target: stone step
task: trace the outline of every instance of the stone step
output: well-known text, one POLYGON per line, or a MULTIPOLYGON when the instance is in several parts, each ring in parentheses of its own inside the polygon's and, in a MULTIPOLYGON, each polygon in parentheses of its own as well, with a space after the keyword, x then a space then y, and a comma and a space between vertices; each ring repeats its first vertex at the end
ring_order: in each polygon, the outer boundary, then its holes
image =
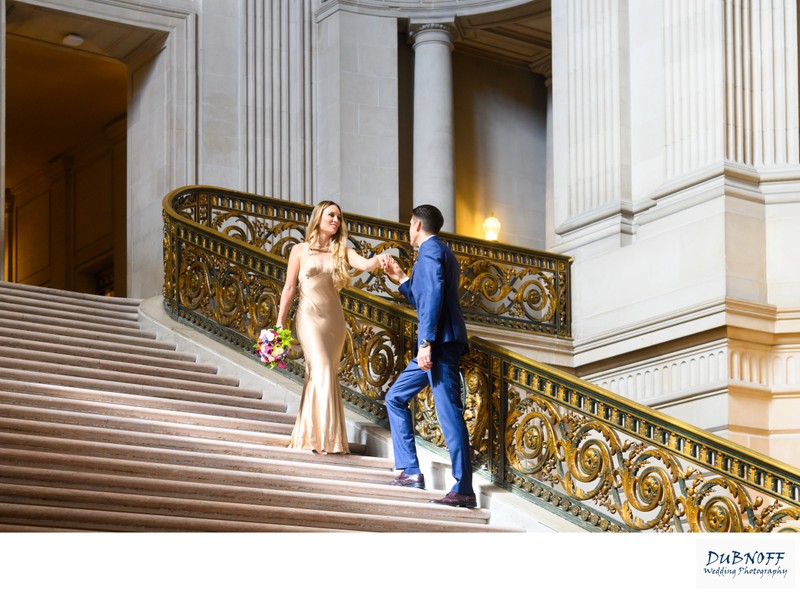
MULTIPOLYGON (((32 335, 42 336, 43 345, 48 342, 47 336, 54 336, 58 342, 62 336, 96 342, 94 348, 106 348, 116 351, 126 351, 130 346, 139 348, 138 352, 150 352, 163 351, 166 357, 168 352, 176 350, 176 344, 167 341, 155 339, 155 335, 151 333, 144 335, 124 335, 103 330, 89 329, 50 324, 38 321, 22 320, 12 315, 8 315, 0 309, 0 329, 11 331, 13 335, 25 335, 30 340, 32 335)), ((186 356, 184 353, 178 356, 186 356)))
POLYGON ((0 403, 0 430, 7 430, 15 432, 26 432, 30 430, 34 433, 58 436, 65 434, 81 434, 81 429, 97 429, 110 432, 102 438, 117 438, 126 439, 119 442, 131 442, 130 437, 120 433, 132 433, 136 436, 145 435, 149 437, 168 438, 175 439, 171 445, 182 449, 190 445, 179 439, 191 439, 193 445, 198 446, 197 441, 225 442, 230 447, 237 447, 249 444, 254 445, 288 446, 292 426, 287 424, 269 424, 270 432, 262 431, 242 430, 196 424, 178 424, 171 422, 117 416, 98 413, 85 413, 62 410, 40 408, 0 403))
POLYGON ((8 531, 14 531, 13 526, 19 525, 20 529, 41 527, 43 531, 59 530, 64 531, 157 532, 327 532, 336 530, 287 524, 272 524, 262 521, 257 523, 145 513, 102 511, 90 509, 28 504, 11 504, 0 502, 0 516, 5 525, 9 527, 8 531))
MULTIPOLYGON (((248 407, 261 410, 282 410, 286 408, 281 404, 261 399, 262 394, 254 390, 219 386, 215 389, 202 389, 203 385, 176 386, 174 379, 170 387, 109 380, 52 373, 13 369, 6 366, 0 373, 4 379, 15 381, 103 391, 143 396, 201 402, 220 405, 233 405, 239 407, 248 407)), ((0 369, 4 366, 0 360, 0 369)))
POLYGON ((137 310, 125 310, 101 308, 93 304, 88 306, 56 301, 44 302, 40 299, 31 297, 21 294, 11 294, 6 291, 0 291, 0 308, 22 314, 41 315, 45 309, 47 314, 53 316, 74 321, 90 321, 94 323, 102 323, 108 327, 138 328, 139 323, 137 310))
MULTIPOLYGON (((0 329, 0 343, 3 347, 38 353, 44 350, 52 354, 67 355, 109 362, 119 362, 155 368, 202 373, 216 374, 218 370, 216 366, 197 362, 194 354, 174 352, 170 354, 181 354, 181 356, 167 356, 163 349, 136 349, 132 347, 128 349, 122 348, 116 351, 97 347, 96 342, 67 338, 58 342, 53 341, 50 336, 25 334, 23 338, 18 333, 0 329)), ((36 358, 29 354, 28 358, 36 358)))
POLYGON ((366 446, 351 442, 351 455, 323 455, 287 447, 295 419, 283 402, 266 401, 262 390, 239 387, 239 377, 220 375, 216 366, 198 364, 194 355, 178 351, 177 345, 139 327, 139 303, 137 299, 114 299, 0 282, 0 531, 222 531, 233 532, 330 531, 431 532, 508 531, 490 526, 488 509, 457 509, 430 503, 445 493, 388 486, 396 473, 391 460, 363 455, 366 446))
POLYGON ((38 505, 111 512, 123 512, 240 522, 256 524, 262 522, 271 524, 370 532, 411 532, 486 531, 505 532, 509 531, 483 524, 411 517, 385 516, 370 514, 363 512, 345 512, 313 508, 289 508, 267 504, 213 501, 153 495, 143 495, 115 492, 87 491, 79 489, 0 483, 0 503, 12 505, 38 505))
POLYGON ((0 532, 9 533, 35 532, 39 533, 64 532, 85 532, 88 530, 82 529, 77 529, 59 528, 35 525, 18 525, 8 524, 0 522, 0 532))
POLYGON ((285 508, 313 509, 332 512, 390 516, 442 521, 454 521, 487 525, 489 514, 486 510, 455 508, 433 504, 428 501, 397 500, 349 494, 293 491, 280 487, 275 488, 235 485, 229 484, 223 475, 218 476, 220 481, 216 483, 185 482, 172 479, 38 468, 20 467, 0 464, 0 483, 32 487, 37 486, 72 489, 103 493, 107 492, 184 499, 262 505, 285 508))
POLYGON ((287 415, 285 404, 265 402, 264 409, 257 409, 249 407, 241 407, 231 404, 225 405, 175 399, 145 396, 106 391, 12 380, 0 378, 0 394, 8 394, 12 398, 22 395, 29 395, 99 403, 115 404, 155 410, 165 410, 195 414, 202 414, 267 422, 285 422, 297 417, 294 415, 287 415))
POLYGON ((218 447, 174 448, 172 438, 149 438, 145 435, 131 443, 110 440, 100 431, 87 429, 76 431, 71 435, 57 437, 33 432, 12 432, 0 429, 0 447, 108 459, 138 461, 195 467, 294 476, 313 476, 325 479, 343 479, 353 482, 369 482, 377 484, 388 484, 395 475, 390 459, 358 455, 318 454, 309 451, 279 447, 245 445, 240 447, 223 447, 224 443, 216 443, 218 447))
POLYGON ((11 294, 21 294, 34 297, 46 301, 55 301, 72 302, 80 304, 91 304, 96 307, 117 310, 137 310, 141 303, 141 299, 121 297, 113 297, 76 292, 46 287, 0 281, 0 292, 11 294))
POLYGON ((111 380, 132 380, 132 377, 137 377, 136 382, 141 384, 145 382, 157 385, 163 384, 167 379, 212 385, 239 386, 239 379, 233 376, 219 375, 203 371, 197 372, 190 370, 178 369, 82 356, 75 353, 56 353, 46 349, 31 350, 21 347, 8 347, 0 337, 0 367, 7 365, 19 369, 26 369, 34 371, 46 371, 57 367, 60 373, 88 376, 111 380))
POLYGON ((119 404, 10 392, 0 389, 0 412, 7 411, 10 417, 21 417, 14 415, 14 409, 6 409, 6 406, 15 407, 28 407, 31 411, 29 417, 46 421, 54 421, 47 412, 54 411, 97 416, 94 421, 108 427, 107 418, 132 419, 137 425, 148 422, 158 423, 153 426, 170 424, 191 426, 256 433, 290 434, 297 418, 293 415, 272 413, 272 420, 261 419, 257 420, 207 414, 201 414, 185 411, 166 410, 127 404, 119 404), (35 411, 42 410, 42 414, 35 411))
POLYGON ((361 477, 362 472, 353 473, 346 468, 325 474, 326 477, 319 477, 315 471, 313 475, 301 468, 293 475, 287 474, 283 465, 263 465, 256 468, 250 463, 243 469, 224 464, 208 466, 193 464, 190 459, 183 463, 181 458, 172 459, 166 462, 89 455, 95 451, 84 449, 78 454, 58 452, 50 450, 23 449, 0 446, 0 464, 14 466, 169 480, 191 483, 223 483, 233 486, 325 494, 418 502, 426 502, 444 495, 444 491, 426 490, 388 486, 395 472, 384 471, 379 474, 383 481, 379 483, 364 481, 361 477))
POLYGON ((69 329, 101 333, 114 339, 127 338, 156 340, 157 336, 154 332, 146 331, 136 327, 111 327, 105 323, 85 320, 73 320, 50 314, 46 312, 28 313, 11 310, 3 308, 0 312, 0 318, 9 321, 14 321, 57 328, 60 332, 69 329))

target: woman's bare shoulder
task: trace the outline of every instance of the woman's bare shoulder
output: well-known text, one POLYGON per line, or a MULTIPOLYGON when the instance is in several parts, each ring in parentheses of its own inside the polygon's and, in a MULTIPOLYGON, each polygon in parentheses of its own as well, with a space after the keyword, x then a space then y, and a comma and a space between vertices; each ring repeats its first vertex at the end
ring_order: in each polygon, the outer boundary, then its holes
POLYGON ((308 253, 308 242, 301 242, 293 245, 290 251, 289 256, 290 259, 300 259, 308 253))

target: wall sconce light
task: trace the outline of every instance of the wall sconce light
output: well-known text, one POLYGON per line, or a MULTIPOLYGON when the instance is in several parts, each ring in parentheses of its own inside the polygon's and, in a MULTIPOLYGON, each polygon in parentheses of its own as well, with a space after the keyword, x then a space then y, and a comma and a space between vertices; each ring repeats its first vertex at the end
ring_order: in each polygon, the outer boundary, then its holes
POLYGON ((500 221, 491 213, 489 217, 485 219, 483 223, 483 227, 484 231, 485 239, 489 241, 496 241, 498 237, 501 227, 500 221))

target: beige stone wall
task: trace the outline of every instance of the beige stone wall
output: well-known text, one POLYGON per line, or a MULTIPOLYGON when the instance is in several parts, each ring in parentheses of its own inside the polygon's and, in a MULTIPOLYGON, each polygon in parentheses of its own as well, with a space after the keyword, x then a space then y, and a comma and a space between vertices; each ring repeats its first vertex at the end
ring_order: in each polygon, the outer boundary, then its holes
POLYGON ((547 94, 543 77, 524 70, 456 51, 454 55, 454 113, 456 196, 456 233, 484 239, 483 222, 492 212, 502 223, 499 241, 530 248, 545 249, 546 124, 547 94))

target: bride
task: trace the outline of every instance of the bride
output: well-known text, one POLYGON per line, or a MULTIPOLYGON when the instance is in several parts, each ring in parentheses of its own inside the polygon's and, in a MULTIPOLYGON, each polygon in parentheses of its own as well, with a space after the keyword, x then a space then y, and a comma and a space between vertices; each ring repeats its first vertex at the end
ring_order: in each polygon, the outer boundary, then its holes
POLYGON ((291 437, 290 447, 310 450, 320 453, 349 453, 344 410, 338 375, 338 369, 346 337, 346 326, 339 291, 351 282, 350 268, 370 272, 380 265, 386 256, 363 257, 347 245, 348 236, 340 207, 333 201, 322 201, 313 209, 306 231, 305 242, 295 245, 290 252, 286 279, 281 296, 277 321, 278 326, 284 326, 296 293, 299 292, 299 302, 294 323, 305 360, 305 378, 298 415, 291 437))

